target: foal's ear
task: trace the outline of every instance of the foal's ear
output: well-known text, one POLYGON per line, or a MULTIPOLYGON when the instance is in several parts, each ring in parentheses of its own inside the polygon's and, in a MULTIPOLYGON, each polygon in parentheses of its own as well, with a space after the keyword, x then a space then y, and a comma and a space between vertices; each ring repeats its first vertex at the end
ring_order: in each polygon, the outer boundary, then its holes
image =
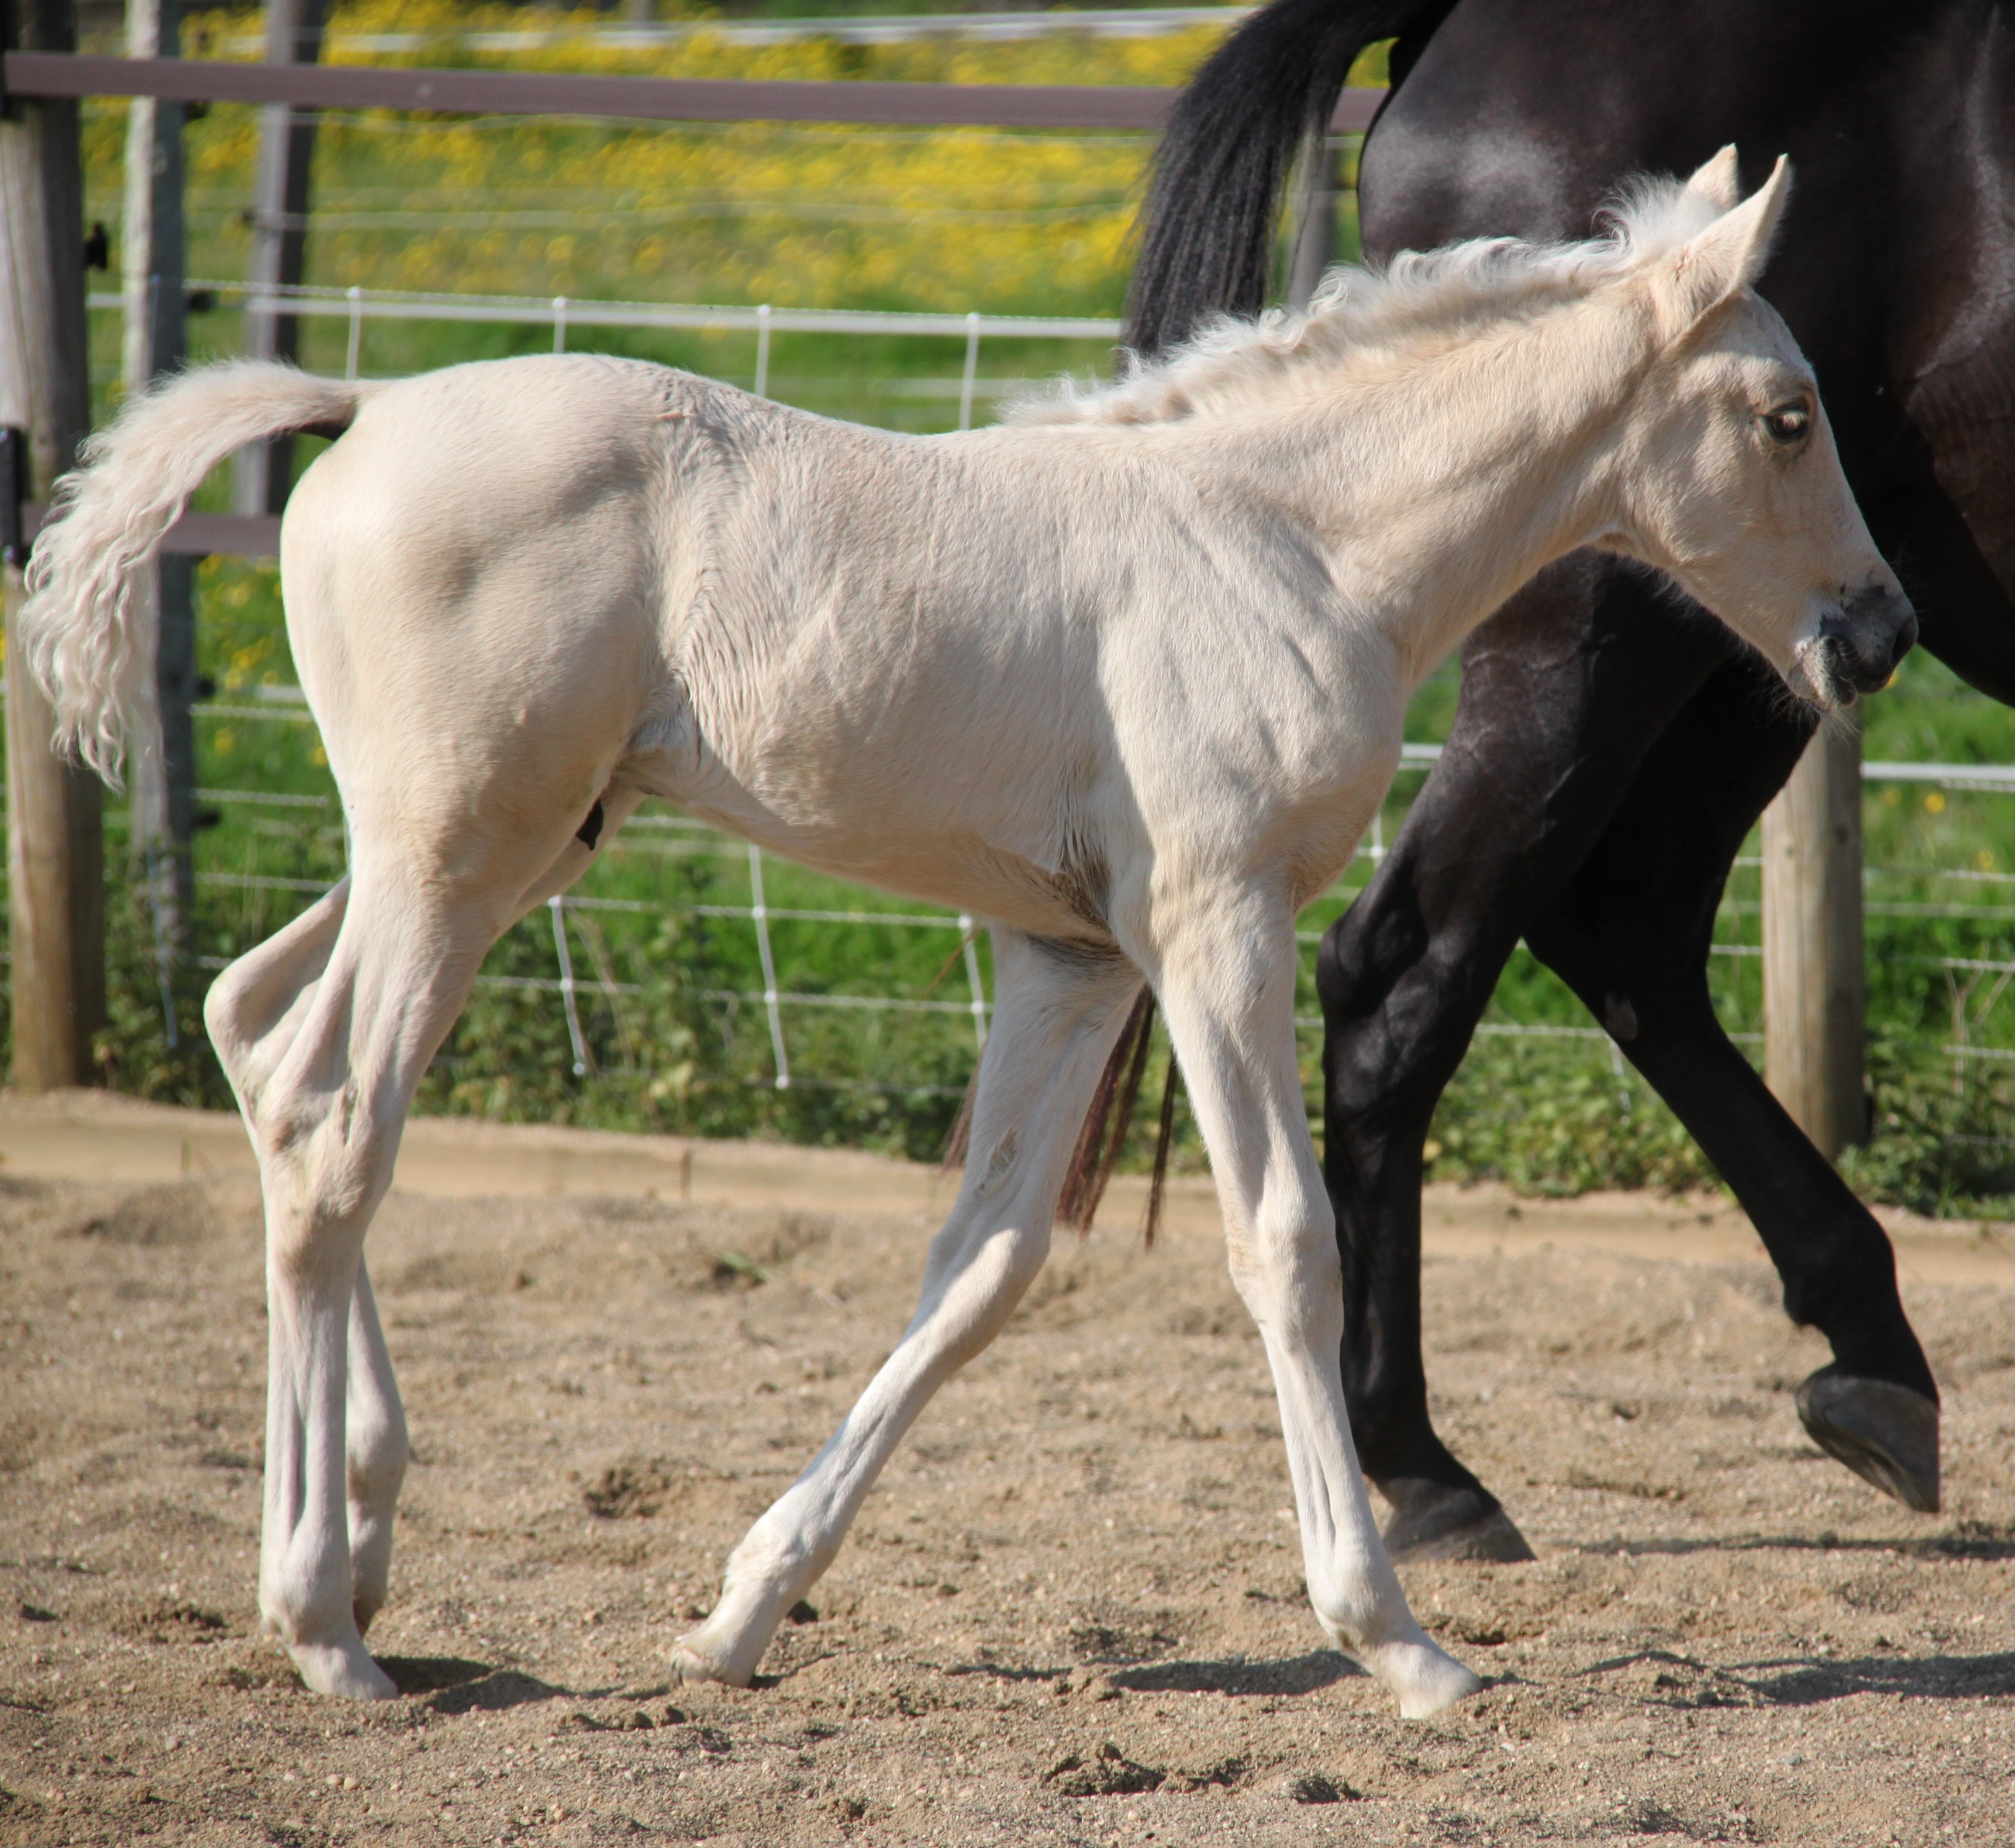
MULTIPOLYGON (((1684 332, 1716 307, 1752 285, 1765 266, 1790 191, 1791 169, 1787 158, 1780 156, 1763 186, 1674 253, 1667 264, 1666 282, 1673 298, 1675 334, 1684 332)), ((1726 163, 1726 177, 1733 182, 1733 149, 1726 149, 1700 170, 1688 185, 1702 189, 1703 176, 1722 177, 1715 171, 1726 163)))
POLYGON ((1726 214, 1735 207, 1740 197, 1737 149, 1733 143, 1724 145, 1708 160, 1698 167, 1686 182, 1686 190, 1711 204, 1719 214, 1726 214))

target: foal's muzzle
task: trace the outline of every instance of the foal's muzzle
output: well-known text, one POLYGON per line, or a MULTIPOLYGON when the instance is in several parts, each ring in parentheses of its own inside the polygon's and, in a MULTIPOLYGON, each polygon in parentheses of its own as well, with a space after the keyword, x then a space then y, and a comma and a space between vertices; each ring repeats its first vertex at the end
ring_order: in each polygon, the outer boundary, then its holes
POLYGON ((1875 691, 1886 685, 1917 638, 1918 624, 1910 601, 1900 591, 1871 585, 1845 597, 1822 619, 1819 638, 1808 646, 1806 673, 1815 693, 1825 705, 1849 705, 1861 694, 1875 691))

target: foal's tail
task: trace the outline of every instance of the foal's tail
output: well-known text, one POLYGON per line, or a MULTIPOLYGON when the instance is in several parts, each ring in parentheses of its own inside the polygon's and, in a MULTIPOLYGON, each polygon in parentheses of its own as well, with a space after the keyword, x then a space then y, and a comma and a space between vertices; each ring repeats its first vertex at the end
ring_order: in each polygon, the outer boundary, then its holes
POLYGON ((57 749, 78 755, 109 782, 118 783, 129 719, 155 652, 155 599, 137 593, 165 534, 213 467, 245 444, 308 430, 334 436, 348 427, 372 384, 322 379, 272 362, 239 361, 186 372, 130 400, 115 423, 84 446, 81 468, 59 479, 26 575, 28 597, 19 626, 27 665, 52 701, 57 749))

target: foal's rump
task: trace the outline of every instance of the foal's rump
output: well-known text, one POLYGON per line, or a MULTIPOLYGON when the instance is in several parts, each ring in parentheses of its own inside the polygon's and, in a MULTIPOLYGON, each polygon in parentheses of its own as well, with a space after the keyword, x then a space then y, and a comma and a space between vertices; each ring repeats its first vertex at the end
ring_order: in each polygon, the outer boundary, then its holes
POLYGON ((289 504, 281 545, 283 591, 295 661, 355 827, 386 820, 438 841, 537 831, 563 813, 580 820, 605 786, 662 673, 663 584, 655 510, 664 496, 664 427, 659 369, 585 357, 501 362, 452 368, 389 386, 363 407, 348 433, 308 468, 289 504))

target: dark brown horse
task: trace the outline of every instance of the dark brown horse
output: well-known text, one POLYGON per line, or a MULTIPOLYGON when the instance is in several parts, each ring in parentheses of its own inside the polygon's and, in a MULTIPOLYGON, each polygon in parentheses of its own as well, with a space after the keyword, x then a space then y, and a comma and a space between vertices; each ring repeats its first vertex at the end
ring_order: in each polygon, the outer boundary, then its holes
MULTIPOLYGON (((1359 193, 1368 257, 1482 235, 1582 237, 1621 179, 1642 170, 1683 172, 1733 142, 1752 185, 1781 151, 1793 156, 1798 190, 1763 288, 1816 365, 1851 483, 1920 612, 1923 644, 1992 697, 2015 700, 2015 19, 1995 0, 1702 0, 1690 6, 1579 0, 1277 0, 1232 34, 1187 92, 1162 149, 1130 314, 1133 343, 1156 351, 1216 310, 1259 307, 1284 177, 1366 45, 1392 37, 1393 92, 1367 138, 1359 193)), ((1326 1163, 1344 1251, 1348 1318, 1343 1368, 1363 1465, 1394 1506, 1387 1542, 1395 1556, 1528 1557, 1516 1526, 1431 1428, 1421 1346, 1419 1283, 1421 1153, 1431 1114, 1519 938, 1568 984, 1687 1126, 1751 1215, 1783 1279, 1787 1312, 1828 1337, 1836 1359, 1798 1389, 1798 1413, 1823 1448, 1913 1509, 1938 1506, 1938 1389, 1899 1301, 1885 1234, 1777 1103, 1715 1020, 1705 975, 1712 920, 1733 856, 1805 746, 1812 720, 1776 696, 1763 665, 1627 569, 1581 554, 1529 585, 1471 640, 1448 748, 1369 888, 1324 940, 1317 975, 1326 1025, 1326 1163)))

